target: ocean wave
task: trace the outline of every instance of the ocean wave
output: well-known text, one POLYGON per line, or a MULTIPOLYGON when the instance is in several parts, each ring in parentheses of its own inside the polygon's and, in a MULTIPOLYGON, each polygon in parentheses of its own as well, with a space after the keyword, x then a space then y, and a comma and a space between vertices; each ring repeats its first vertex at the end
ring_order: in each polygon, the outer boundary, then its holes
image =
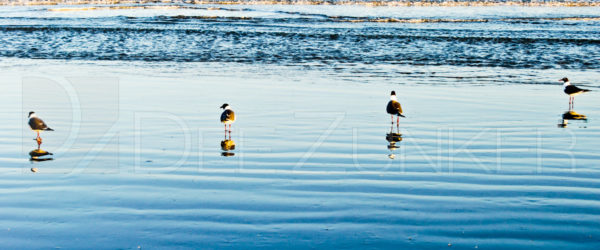
MULTIPOLYGON (((271 23, 325 23, 330 22, 334 23, 338 22, 359 23, 412 23, 416 24, 423 23, 539 23, 552 23, 556 25, 567 24, 571 22, 585 23, 586 22, 600 22, 600 16, 574 16, 552 17, 522 17, 500 18, 411 18, 389 17, 377 17, 337 16, 331 16, 323 14, 316 14, 297 12, 288 12, 280 11, 279 13, 291 15, 296 15, 296 17, 268 17, 256 16, 234 15, 230 16, 216 15, 174 15, 170 16, 164 15, 160 15, 149 17, 123 16, 84 18, 54 17, 0 17, 0 20, 9 21, 38 21, 43 20, 54 21, 77 21, 79 18, 81 22, 112 18, 116 19, 123 18, 129 22, 152 22, 158 20, 167 20, 171 23, 184 22, 191 20, 207 21, 214 20, 222 21, 235 20, 235 21, 242 20, 254 22, 271 23)), ((222 8, 218 10, 231 11, 242 11, 222 8)))
POLYGON ((82 27, 0 26, 0 41, 4 45, 0 52, 0 56, 7 57, 54 59, 147 61, 218 62, 232 62, 278 64, 301 64, 312 63, 327 64, 346 63, 474 66, 516 68, 562 68, 599 69, 600 65, 597 60, 600 49, 600 39, 587 37, 574 38, 564 37, 535 37, 524 31, 524 37, 491 35, 485 36, 467 31, 430 30, 426 32, 408 29, 395 29, 384 32, 365 33, 360 31, 340 32, 334 29, 300 30, 296 29, 252 30, 240 30, 239 26, 220 24, 216 27, 192 29, 167 29, 128 27, 82 27))
MULTIPOLYGON (((324 33, 319 32, 301 33, 290 31, 247 31, 237 30, 221 31, 190 28, 179 28, 175 29, 165 27, 161 28, 151 27, 80 27, 50 26, 0 25, 0 31, 8 32, 12 31, 29 33, 36 32, 73 32, 102 33, 109 34, 117 32, 122 33, 156 33, 169 32, 169 34, 174 35, 181 33, 181 35, 192 34, 213 34, 221 36, 252 37, 272 37, 333 40, 351 40, 355 39, 364 40, 375 40, 379 39, 394 40, 414 39, 436 41, 465 42, 489 42, 522 44, 539 43, 555 43, 588 45, 600 45, 600 34, 595 34, 594 37, 571 38, 563 37, 547 37, 487 36, 458 36, 450 34, 445 30, 431 30, 426 34, 419 35, 411 34, 398 34, 393 32, 381 33, 353 33, 341 34, 328 32, 324 33)), ((214 19, 247 20, 250 18, 240 17, 223 17, 198 16, 194 17, 184 17, 194 19, 214 19)), ((182 17, 173 16, 175 17, 157 17, 156 20, 182 19, 182 17)), ((413 32, 414 30, 406 29, 401 30, 413 32)))
MULTIPOLYGON (((187 4, 204 4, 227 5, 292 5, 353 5, 376 6, 478 6, 496 6, 501 5, 524 6, 563 6, 570 7, 593 6, 600 6, 597 1, 583 0, 566 1, 558 0, 461 0, 266 0, 231 0, 227 1, 219 0, 172 0, 168 3, 187 4)), ((54 5, 65 4, 70 5, 93 4, 153 4, 159 2, 155 0, 54 0, 14 0, 0 3, 0 5, 54 5)))
POLYGON ((29 8, 9 7, 0 20, 0 57, 78 60, 100 60, 190 62, 234 62, 254 64, 297 65, 313 64, 325 66, 350 63, 388 65, 439 65, 542 69, 553 68, 576 69, 600 69, 600 31, 597 27, 600 17, 590 8, 579 8, 566 11, 547 8, 531 8, 515 15, 510 8, 483 8, 474 16, 468 8, 452 10, 450 14, 444 8, 427 14, 412 13, 406 9, 351 7, 318 7, 312 8, 199 5, 137 5, 34 7, 29 8), (100 11, 96 13, 71 13, 66 10, 100 11), (143 10, 128 13, 129 8, 143 10), (182 11, 178 8, 195 9, 182 11))
POLYGON ((577 16, 555 17, 525 17, 503 18, 476 18, 472 19, 460 18, 409 18, 387 17, 365 17, 343 16, 330 16, 322 14, 312 14, 297 12, 282 12, 286 14, 301 16, 294 18, 253 17, 245 16, 192 15, 160 16, 160 18, 165 18, 185 20, 195 19, 200 20, 216 19, 225 20, 247 20, 267 22, 269 21, 277 23, 284 22, 345 22, 358 23, 363 22, 386 23, 474 23, 497 22, 518 22, 522 23, 550 21, 567 21, 588 22, 586 21, 596 22, 600 21, 600 16, 577 16))
POLYGON ((600 17, 596 16, 592 17, 534 17, 512 18, 488 18, 466 19, 431 18, 405 18, 383 17, 374 17, 376 18, 368 17, 327 17, 333 21, 346 22, 373 22, 396 23, 469 23, 492 22, 529 22, 552 21, 600 21, 600 17))

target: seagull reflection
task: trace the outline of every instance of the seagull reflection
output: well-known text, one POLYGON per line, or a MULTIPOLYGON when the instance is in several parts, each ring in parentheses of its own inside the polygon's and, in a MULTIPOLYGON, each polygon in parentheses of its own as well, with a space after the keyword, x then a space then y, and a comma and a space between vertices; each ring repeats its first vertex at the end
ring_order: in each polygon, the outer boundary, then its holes
POLYGON ((563 128, 568 126, 569 119, 570 120, 580 120, 586 122, 587 122, 587 118, 585 115, 578 113, 575 111, 571 109, 572 110, 567 111, 564 113, 562 115, 561 123, 558 124, 558 127, 562 127, 563 128))
POLYGON ((221 154, 222 156, 226 157, 230 157, 235 155, 235 153, 229 151, 235 150, 235 141, 231 139, 231 133, 228 134, 226 130, 224 140, 222 140, 220 144, 223 151, 221 154), (229 134, 229 139, 228 137, 229 134))
POLYGON ((43 150, 38 147, 38 148, 33 150, 29 152, 30 158, 29 160, 33 162, 50 161, 54 159, 51 157, 44 157, 46 156, 53 155, 53 154, 47 151, 43 150))
POLYGON ((386 133, 386 140, 387 140, 389 144, 388 143, 387 147, 390 152, 391 153, 387 156, 391 159, 394 159, 395 157, 394 151, 399 148, 399 146, 395 144, 403 140, 402 135, 399 130, 399 126, 396 126, 396 132, 394 132, 393 128, 394 126, 392 125, 389 133, 386 133))

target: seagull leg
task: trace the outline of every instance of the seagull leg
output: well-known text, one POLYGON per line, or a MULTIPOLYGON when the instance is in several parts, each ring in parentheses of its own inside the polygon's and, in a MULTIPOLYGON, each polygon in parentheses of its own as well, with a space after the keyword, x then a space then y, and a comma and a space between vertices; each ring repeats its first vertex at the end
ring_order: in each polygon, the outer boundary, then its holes
POLYGON ((570 97, 570 110, 572 110, 574 106, 574 101, 573 97, 570 97))
POLYGON ((37 134, 36 141, 38 145, 38 149, 39 148, 42 142, 42 139, 39 135, 39 131, 37 131, 37 134))
POLYGON ((399 114, 397 117, 397 125, 399 125, 399 114))
POLYGON ((231 133, 231 124, 229 124, 229 133, 231 133))
POLYGON ((575 107, 575 97, 573 96, 571 96, 571 109, 574 109, 575 107))
POLYGON ((393 125, 393 115, 391 115, 391 122, 393 125))

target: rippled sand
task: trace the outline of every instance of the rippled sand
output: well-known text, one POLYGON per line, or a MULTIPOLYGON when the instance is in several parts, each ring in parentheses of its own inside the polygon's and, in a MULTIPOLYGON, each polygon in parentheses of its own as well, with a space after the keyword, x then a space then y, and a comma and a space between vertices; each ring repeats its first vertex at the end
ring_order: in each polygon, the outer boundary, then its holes
POLYGON ((0 187, 0 245, 4 248, 85 248, 93 246, 116 248, 294 247, 343 248, 385 247, 402 248, 527 248, 536 247, 593 248, 599 244, 600 172, 598 165, 598 102, 594 92, 576 97, 576 112, 587 116, 588 121, 570 121, 566 128, 557 127, 569 103, 556 79, 567 75, 576 83, 597 90, 598 73, 580 71, 488 69, 444 66, 395 67, 407 72, 403 78, 368 73, 328 70, 297 66, 260 66, 226 63, 173 63, 79 62, 0 58, 2 120, 0 124, 0 187), (25 127, 27 111, 34 110, 56 131, 43 134, 43 149, 54 153, 52 161, 30 161, 28 152, 35 148, 34 134, 25 127), (397 92, 407 118, 400 121, 402 138, 392 152, 386 139, 391 127, 385 109, 390 89, 397 92), (221 103, 229 102, 238 115, 231 136, 236 145, 227 158, 222 155, 223 128, 219 121, 221 103), (540 84, 526 84, 535 77, 540 84))

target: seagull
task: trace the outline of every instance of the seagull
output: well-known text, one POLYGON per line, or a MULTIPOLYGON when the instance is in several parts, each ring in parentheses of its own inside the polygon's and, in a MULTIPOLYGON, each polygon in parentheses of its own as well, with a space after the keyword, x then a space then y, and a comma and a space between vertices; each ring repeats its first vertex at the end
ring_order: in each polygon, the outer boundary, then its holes
POLYGON ((387 105, 386 109, 388 114, 392 115, 391 116, 392 122, 393 125, 393 115, 397 115, 397 125, 399 122, 399 117, 404 117, 406 116, 402 115, 402 109, 400 104, 397 100, 396 94, 394 90, 393 92, 392 90, 390 100, 387 105))
POLYGON ((40 130, 41 131, 54 131, 54 130, 48 127, 42 119, 38 118, 35 112, 31 111, 28 116, 29 120, 28 123, 31 129, 37 133, 36 141, 40 144, 41 144, 40 130))
POLYGON ((219 108, 224 109, 224 110, 220 118, 221 123, 223 123, 225 127, 226 132, 227 130, 227 126, 229 123, 229 132, 231 132, 231 125, 235 120, 235 114, 234 112, 229 105, 230 104, 225 103, 219 108))
POLYGON ((564 90, 565 93, 570 96, 569 103, 571 106, 574 102, 574 96, 583 93, 591 91, 587 89, 582 89, 571 84, 568 78, 566 77, 563 78, 558 81, 560 81, 564 82, 563 86, 565 87, 564 90))

